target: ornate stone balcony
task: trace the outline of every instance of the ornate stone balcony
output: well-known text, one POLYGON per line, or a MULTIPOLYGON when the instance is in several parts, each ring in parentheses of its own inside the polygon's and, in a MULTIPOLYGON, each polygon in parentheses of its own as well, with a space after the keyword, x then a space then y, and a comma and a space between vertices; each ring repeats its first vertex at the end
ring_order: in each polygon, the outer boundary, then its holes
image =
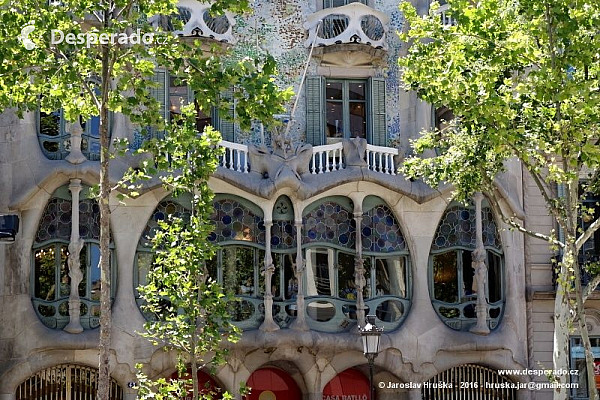
MULTIPOLYGON (((344 149, 344 142, 338 142, 333 144, 318 146, 307 146, 304 152, 306 165, 298 166, 305 172, 314 175, 336 172, 345 169, 347 164, 348 148, 344 149)), ((371 145, 364 142, 365 148, 356 148, 358 154, 353 155, 361 160, 364 167, 374 172, 390 175, 396 175, 396 171, 399 166, 398 160, 399 154, 399 149, 371 145)), ((251 156, 252 150, 246 145, 225 141, 221 141, 219 145, 225 149, 224 153, 219 160, 219 166, 232 171, 243 173, 251 172, 251 156)), ((287 159, 283 156, 282 160, 287 159)))
POLYGON ((390 22, 388 16, 361 3, 351 3, 344 6, 324 9, 312 14, 307 17, 304 27, 309 33, 308 39, 305 43, 305 47, 310 47, 314 42, 316 46, 326 46, 355 43, 365 44, 376 49, 387 49, 386 36, 390 22))
POLYGON ((182 21, 184 25, 182 29, 174 32, 183 37, 201 37, 213 39, 222 42, 231 43, 235 43, 235 39, 232 33, 232 28, 236 24, 232 14, 228 12, 222 15, 216 16, 212 16, 209 12, 212 3, 204 3, 193 0, 179 0, 178 4, 179 14, 178 18, 182 21))

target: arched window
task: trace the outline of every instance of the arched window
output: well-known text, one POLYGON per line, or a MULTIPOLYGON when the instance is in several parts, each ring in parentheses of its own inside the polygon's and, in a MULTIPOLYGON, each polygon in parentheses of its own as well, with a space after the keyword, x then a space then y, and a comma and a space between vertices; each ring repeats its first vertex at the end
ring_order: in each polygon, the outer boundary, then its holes
MULTIPOLYGON (((72 202, 71 193, 66 185, 56 190, 44 209, 33 244, 33 270, 31 275, 32 301, 37 315, 46 326, 55 329, 63 329, 69 323, 69 300, 71 279, 69 275, 68 257, 72 223, 72 202)), ((100 225, 99 220, 100 210, 96 201, 88 198, 88 190, 84 187, 79 196, 79 232, 84 244, 80 254, 80 266, 83 276, 78 288, 78 293, 81 299, 80 314, 81 325, 86 329, 99 327, 100 305, 100 271, 98 263, 100 256, 99 243, 100 225)))
MULTIPOLYGON (((38 372, 19 385, 16 391, 16 400, 74 399, 90 399, 95 398, 98 387, 98 369, 85 366, 70 364, 61 364, 38 372)), ((110 400, 123 400, 123 391, 114 379, 111 379, 110 388, 110 400)))
MULTIPOLYGON (((430 264, 430 292, 435 310, 445 323, 453 329, 466 330, 476 322, 475 308, 477 301, 477 282, 472 264, 472 255, 476 245, 476 233, 475 208, 454 203, 445 212, 437 229, 431 249, 430 264)), ((503 280, 503 258, 502 247, 498 230, 492 211, 484 199, 482 211, 482 236, 487 255, 486 261, 488 270, 484 294, 488 302, 488 325, 492 330, 498 325, 502 312, 504 303, 503 280)))
POLYGON ((374 313, 387 329, 394 328, 398 326, 406 316, 410 305, 410 271, 408 253, 408 249, 399 224, 392 211, 383 200, 375 196, 367 196, 363 203, 363 214, 361 230, 363 255, 365 261, 366 277, 366 285, 364 295, 371 313, 374 313))
MULTIPOLYGON (((217 195, 214 201, 214 211, 210 218, 214 225, 214 229, 207 239, 211 242, 220 245, 215 257, 211 260, 207 260, 207 266, 210 277, 223 285, 224 290, 242 297, 243 301, 233 304, 232 319, 245 329, 257 327, 260 322, 261 314, 259 307, 262 302, 260 298, 264 292, 264 285, 260 285, 260 269, 264 263, 265 228, 262 212, 256 205, 238 197, 217 195)), ((158 222, 165 219, 170 215, 186 218, 191 208, 190 199, 183 196, 176 199, 170 197, 160 202, 150 218, 138 243, 134 281, 134 287, 146 284, 146 277, 152 265, 154 256, 150 240, 159 227, 158 222)), ((136 290, 136 295, 138 306, 142 302, 136 290)))
POLYGON ((145 228, 138 242, 135 264, 134 285, 136 303, 140 306, 143 301, 140 297, 137 289, 140 285, 143 286, 147 284, 147 276, 149 271, 153 264, 154 258, 154 254, 151 241, 159 227, 159 221, 163 221, 171 215, 185 219, 189 219, 191 205, 188 198, 183 195, 176 199, 169 197, 160 202, 149 219, 145 228))
POLYGON ((306 263, 307 288, 306 292, 307 296, 316 296, 339 297, 350 300, 350 293, 345 293, 346 288, 351 291, 354 286, 352 277, 354 273, 354 262, 356 231, 356 224, 353 218, 353 204, 348 198, 336 196, 315 203, 307 207, 303 216, 303 245, 306 249, 305 255, 306 263))
MULTIPOLYGON (((40 111, 37 114, 37 129, 38 137, 42 151, 47 158, 53 160, 63 160, 68 156, 71 150, 71 134, 69 131, 69 124, 65 121, 63 110, 59 109, 48 113, 40 111)), ((100 120, 99 116, 93 116, 88 120, 84 120, 80 118, 79 122, 83 130, 81 144, 81 150, 88 160, 96 161, 100 159, 100 120)), ((100 93, 99 87, 95 87, 96 94, 100 93)))

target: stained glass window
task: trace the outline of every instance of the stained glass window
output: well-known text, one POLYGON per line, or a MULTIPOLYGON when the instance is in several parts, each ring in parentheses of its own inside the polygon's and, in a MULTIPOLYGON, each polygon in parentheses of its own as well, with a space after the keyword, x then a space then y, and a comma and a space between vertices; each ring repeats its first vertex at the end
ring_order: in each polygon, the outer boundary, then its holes
POLYGON ((271 230, 271 242, 272 250, 279 250, 292 249, 296 248, 296 228, 293 221, 274 221, 271 230))
POLYGON ((399 225, 390 208, 383 204, 379 204, 363 214, 362 227, 362 240, 363 250, 372 252, 385 253, 401 251, 406 250, 406 244, 399 225))
MULTIPOLYGON (((68 245, 72 229, 72 202, 68 188, 64 186, 55 191, 43 211, 34 240, 33 253, 33 276, 32 299, 36 312, 45 325, 54 329, 62 329, 69 321, 69 300, 71 280, 67 261, 69 256, 68 245)), ((80 313, 82 326, 86 329, 96 328, 99 324, 100 271, 98 266, 100 253, 97 242, 100 234, 99 206, 96 200, 83 198, 79 202, 79 225, 80 237, 86 242, 80 253, 80 265, 84 279, 79 283, 78 291, 81 301, 80 313)), ((87 187, 80 194, 80 198, 86 196, 87 187)))
POLYGON ((191 214, 189 210, 182 205, 171 199, 167 199, 160 202, 150 218, 139 240, 139 245, 146 248, 152 248, 151 240, 159 228, 159 221, 164 221, 170 216, 181 218, 189 220, 191 214))
POLYGON ((325 201, 309 212, 303 218, 303 222, 305 233, 303 236, 303 244, 318 243, 330 243, 345 247, 354 249, 355 245, 356 231, 356 224, 351 210, 333 201, 325 201))
MULTIPOLYGON (((476 233, 475 210, 458 205, 449 208, 444 214, 436 233, 432 246, 432 250, 439 250, 454 247, 460 247, 475 248, 476 244, 476 233)), ((495 249, 501 251, 501 245, 499 233, 490 207, 482 207, 483 239, 484 245, 495 249)))
POLYGON ((211 218, 215 225, 215 229, 209 237, 210 242, 244 241, 265 245, 265 230, 263 217, 238 201, 230 198, 227 198, 214 201, 214 212, 211 218))
MULTIPOLYGON (((38 231, 36 232, 35 243, 41 243, 50 240, 62 239, 69 241, 71 233, 71 200, 62 198, 54 197, 47 203, 39 223, 38 231)), ((99 206, 96 200, 90 199, 81 199, 79 206, 79 222, 80 237, 84 239, 93 239, 98 240, 100 233, 100 213, 99 206)))
POLYGON ((434 306, 438 314, 447 325, 456 330, 468 330, 476 321, 475 307, 479 296, 484 294, 489 305, 488 324, 491 330, 498 325, 504 301, 502 247, 498 230, 491 208, 484 203, 482 210, 482 232, 484 245, 487 250, 487 261, 488 272, 483 294, 478 292, 480 287, 473 264, 473 252, 476 247, 476 214, 474 208, 456 204, 450 206, 443 215, 432 244, 430 283, 433 289, 431 293, 434 306))

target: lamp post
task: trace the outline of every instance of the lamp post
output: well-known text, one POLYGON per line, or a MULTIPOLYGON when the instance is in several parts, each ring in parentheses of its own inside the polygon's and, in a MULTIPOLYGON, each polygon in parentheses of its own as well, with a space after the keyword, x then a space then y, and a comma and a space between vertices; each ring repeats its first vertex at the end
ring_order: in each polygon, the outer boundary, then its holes
POLYGON ((374 400, 375 396, 373 382, 373 370, 374 360, 377 356, 379 352, 379 346, 381 333, 383 332, 383 327, 377 327, 375 324, 375 315, 367 315, 366 318, 367 323, 364 327, 360 328, 360 333, 362 338, 363 350, 364 354, 368 361, 369 367, 370 400, 374 400))

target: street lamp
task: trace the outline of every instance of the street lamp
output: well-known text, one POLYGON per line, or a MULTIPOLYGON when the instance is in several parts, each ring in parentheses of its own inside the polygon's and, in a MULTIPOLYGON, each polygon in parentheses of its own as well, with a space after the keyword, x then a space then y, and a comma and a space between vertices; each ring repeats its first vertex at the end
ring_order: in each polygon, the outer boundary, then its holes
POLYGON ((375 315, 367 315, 366 318, 367 323, 364 327, 360 328, 360 332, 362 339, 364 356, 368 359, 369 369, 370 400, 374 400, 375 395, 373 383, 373 370, 374 360, 377 356, 379 352, 379 346, 381 333, 383 332, 383 327, 377 327, 375 324, 375 315))

